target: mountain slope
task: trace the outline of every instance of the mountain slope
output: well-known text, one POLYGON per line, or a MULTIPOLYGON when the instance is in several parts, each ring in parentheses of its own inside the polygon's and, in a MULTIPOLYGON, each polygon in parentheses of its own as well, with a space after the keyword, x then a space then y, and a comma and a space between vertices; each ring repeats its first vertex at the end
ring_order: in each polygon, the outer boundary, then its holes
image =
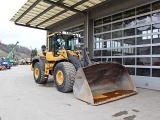
MULTIPOLYGON (((27 58, 31 56, 31 50, 26 47, 21 46, 17 45, 14 52, 15 56, 20 59, 23 58, 27 58)), ((6 57, 10 51, 14 46, 14 44, 10 44, 8 45, 4 44, 0 44, 0 59, 2 57, 6 57)))

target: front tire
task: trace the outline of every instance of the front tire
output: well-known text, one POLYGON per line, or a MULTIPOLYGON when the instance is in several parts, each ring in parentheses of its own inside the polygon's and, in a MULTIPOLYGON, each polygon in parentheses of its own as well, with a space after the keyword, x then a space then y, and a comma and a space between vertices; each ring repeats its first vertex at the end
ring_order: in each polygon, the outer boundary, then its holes
POLYGON ((36 83, 41 84, 46 84, 48 80, 48 76, 44 76, 44 72, 42 68, 39 63, 40 62, 36 62, 34 66, 34 70, 33 75, 36 83))
POLYGON ((73 87, 75 79, 76 70, 74 66, 72 66, 74 65, 68 62, 61 62, 57 64, 54 70, 54 79, 56 86, 57 90, 64 93, 71 92, 73 89, 73 87))

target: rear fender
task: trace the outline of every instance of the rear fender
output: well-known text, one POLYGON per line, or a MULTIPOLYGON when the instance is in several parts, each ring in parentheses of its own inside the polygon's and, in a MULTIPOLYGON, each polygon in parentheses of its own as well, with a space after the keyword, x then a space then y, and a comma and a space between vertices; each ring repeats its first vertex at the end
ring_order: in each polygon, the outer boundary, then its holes
POLYGON ((31 65, 32 69, 33 69, 36 62, 39 62, 40 65, 43 70, 45 69, 45 63, 47 63, 47 61, 45 57, 43 56, 35 56, 32 60, 32 64, 31 65))

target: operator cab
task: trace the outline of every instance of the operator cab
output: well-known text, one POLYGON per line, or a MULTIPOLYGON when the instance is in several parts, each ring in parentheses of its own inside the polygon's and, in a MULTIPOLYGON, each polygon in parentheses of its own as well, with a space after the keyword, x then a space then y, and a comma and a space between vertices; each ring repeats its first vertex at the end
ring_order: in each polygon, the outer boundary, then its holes
POLYGON ((57 33, 58 34, 49 35, 48 38, 48 43, 49 47, 48 45, 48 50, 51 51, 56 55, 58 50, 76 50, 77 48, 77 44, 79 44, 79 40, 80 42, 79 38, 74 35, 57 33))

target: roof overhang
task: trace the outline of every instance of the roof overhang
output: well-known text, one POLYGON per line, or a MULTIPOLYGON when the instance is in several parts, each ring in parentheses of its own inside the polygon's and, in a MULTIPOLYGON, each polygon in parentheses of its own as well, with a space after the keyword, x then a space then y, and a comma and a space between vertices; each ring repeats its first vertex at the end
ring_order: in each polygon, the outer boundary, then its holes
POLYGON ((47 29, 51 27, 49 26, 53 26, 59 22, 65 21, 65 19, 72 17, 76 15, 86 15, 86 12, 90 11, 88 10, 106 1, 108 0, 28 0, 19 10, 11 19, 11 21, 15 22, 16 25, 19 25, 34 28, 45 30, 49 30, 47 29))

